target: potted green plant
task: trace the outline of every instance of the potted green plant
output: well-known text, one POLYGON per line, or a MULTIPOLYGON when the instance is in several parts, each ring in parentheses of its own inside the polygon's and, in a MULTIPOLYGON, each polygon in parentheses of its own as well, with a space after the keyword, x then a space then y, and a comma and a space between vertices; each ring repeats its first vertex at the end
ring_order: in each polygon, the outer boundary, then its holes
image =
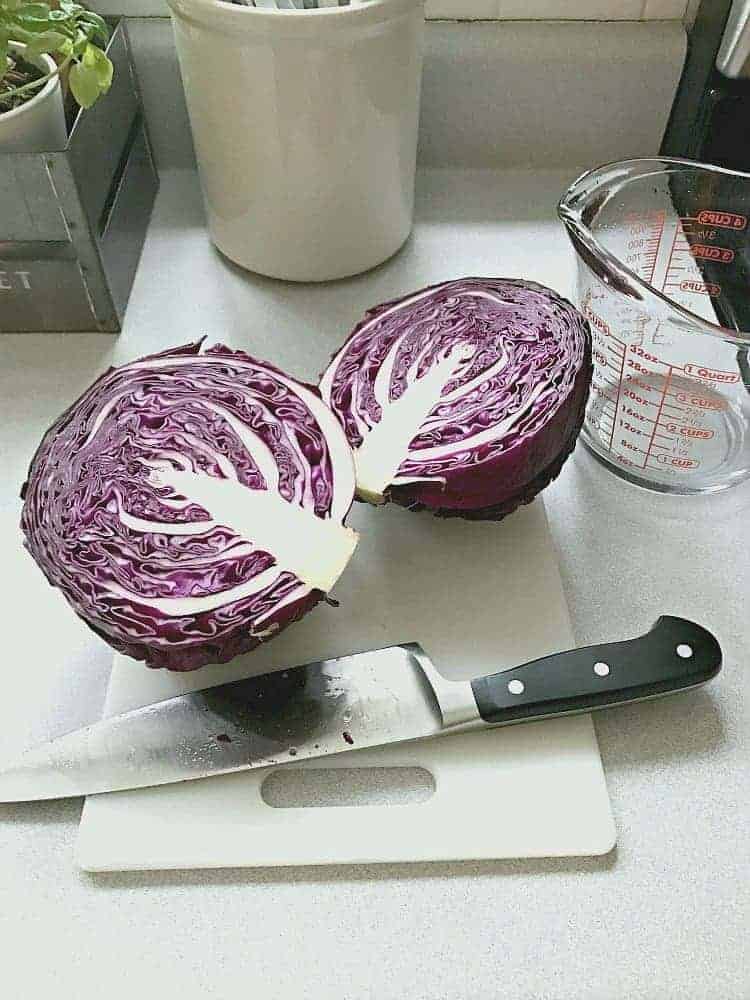
POLYGON ((61 81, 65 80, 73 97, 82 108, 89 108, 110 88, 113 71, 112 63, 104 51, 110 35, 106 22, 97 14, 70 0, 46 2, 24 2, 20 0, 0 0, 0 152, 26 152, 64 148, 67 139, 61 81))

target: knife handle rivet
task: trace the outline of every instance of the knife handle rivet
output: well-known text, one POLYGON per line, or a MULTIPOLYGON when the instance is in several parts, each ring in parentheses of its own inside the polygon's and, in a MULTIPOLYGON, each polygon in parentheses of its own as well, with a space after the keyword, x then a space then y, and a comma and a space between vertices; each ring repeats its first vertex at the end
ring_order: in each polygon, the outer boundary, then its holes
POLYGON ((678 656, 685 659, 689 658, 693 656, 693 650, 691 646, 685 643, 676 645, 676 652, 678 656))
POLYGON ((593 668, 596 675, 600 677, 604 677, 608 676, 610 672, 610 668, 608 664, 604 662, 600 661, 595 663, 593 668))
POLYGON ((525 684, 520 680, 516 679, 510 681, 507 686, 508 691, 512 694, 519 695, 523 693, 525 689, 525 684))

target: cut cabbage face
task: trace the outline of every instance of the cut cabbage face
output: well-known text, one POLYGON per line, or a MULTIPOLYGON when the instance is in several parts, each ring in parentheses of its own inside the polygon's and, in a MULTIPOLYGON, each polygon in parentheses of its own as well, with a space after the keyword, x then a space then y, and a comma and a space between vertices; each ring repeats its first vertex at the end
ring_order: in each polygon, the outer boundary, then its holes
POLYGON ((532 498, 554 476, 573 447, 582 422, 591 376, 591 344, 587 320, 568 302, 542 285, 514 279, 466 278, 433 286, 370 310, 333 359, 320 381, 321 394, 341 423, 355 456, 358 498, 378 504, 391 499, 410 507, 475 518, 499 518, 532 498))
POLYGON ((198 342, 108 371, 49 429, 33 459, 24 493, 22 524, 27 547, 52 584, 60 588, 76 612, 114 647, 151 665, 185 671, 250 650, 311 609, 331 589, 351 557, 358 536, 343 523, 353 500, 355 479, 351 453, 340 426, 314 389, 243 353, 218 346, 203 353, 198 342))

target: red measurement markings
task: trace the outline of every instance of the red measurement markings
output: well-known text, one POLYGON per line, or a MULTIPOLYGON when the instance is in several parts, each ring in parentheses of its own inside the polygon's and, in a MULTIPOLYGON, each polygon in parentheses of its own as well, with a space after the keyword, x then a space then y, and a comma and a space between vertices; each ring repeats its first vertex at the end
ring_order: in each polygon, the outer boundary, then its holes
POLYGON ((639 405, 657 406, 657 404, 641 396, 629 389, 625 389, 623 395, 627 398, 639 405))
MULTIPOLYGON (((619 374, 618 379, 614 413, 614 417, 616 418, 617 416, 621 395, 626 356, 623 341, 618 341, 623 345, 623 349, 621 357, 619 374)), ((616 419, 613 420, 613 425, 610 433, 609 448, 612 451, 616 423, 616 419)), ((617 341, 619 338, 612 338, 617 341)))
POLYGON ((658 425, 665 403, 667 393, 669 388, 669 384, 672 376, 672 367, 668 366, 667 376, 663 388, 663 390, 656 416, 656 423, 650 438, 646 454, 646 462, 655 444, 656 425, 658 425))
POLYGON ((684 239, 680 222, 678 222, 674 232, 668 256, 666 269, 663 283, 662 284, 662 290, 665 291, 669 282, 669 275, 674 269, 674 259, 678 237, 682 234, 684 239))
POLYGON ((631 353, 648 361, 659 363, 659 359, 655 355, 651 354, 639 345, 631 345, 630 350, 631 353))
MULTIPOLYGON (((629 368, 647 377, 656 374, 639 361, 634 361, 631 357, 627 363, 629 368)), ((659 363, 657 359, 653 360, 659 363)))
POLYGON ((736 253, 733 249, 714 245, 698 244, 694 244, 688 248, 692 256, 698 259, 710 260, 715 262, 728 264, 733 262, 736 253))
POLYGON ((738 382, 740 378, 739 374, 735 372, 713 369, 707 367, 694 364, 686 364, 684 367, 685 374, 709 381, 714 381, 728 384, 732 384, 738 382))
POLYGON ((619 419, 619 426, 630 433, 636 436, 647 436, 647 430, 637 427, 632 423, 623 419, 619 419))
POLYGON ((721 289, 719 285, 714 283, 708 283, 695 280, 684 280, 678 283, 680 290, 697 294, 703 294, 712 297, 718 297, 721 293, 721 289))
POLYGON ((647 455, 646 451, 629 442, 625 437, 620 440, 620 446, 628 450, 628 451, 643 455, 647 455))
POLYGON ((651 385, 642 381, 637 376, 629 375, 625 377, 631 387, 634 385, 647 392, 656 392, 655 388, 651 385))
POLYGON ((735 253, 733 249, 706 243, 690 243, 686 237, 689 235, 712 239, 714 235, 695 227, 708 224, 708 218, 696 217, 687 217, 680 219, 674 233, 668 257, 667 266, 662 287, 662 291, 677 289, 695 294, 706 294, 714 297, 720 295, 720 288, 717 284, 704 282, 691 278, 683 277, 682 272, 694 272, 694 265, 685 264, 685 255, 694 258, 729 264, 734 260, 735 253))
POLYGON ((609 324, 586 303, 583 308, 584 313, 594 326, 598 330, 607 336, 611 336, 611 330, 609 324))
MULTIPOLYGON (((666 215, 664 211, 658 211, 638 219, 633 219, 631 223, 645 225, 651 229, 652 235, 639 241, 631 239, 631 243, 640 242, 642 251, 638 255, 644 267, 644 273, 638 275, 651 284, 653 280, 665 223, 666 215)), ((632 230, 632 235, 636 237, 636 231, 632 230)))
POLYGON ((686 470, 696 468, 701 464, 699 460, 687 458, 665 455, 658 455, 655 460, 661 465, 667 465, 677 469, 686 470))
POLYGON ((653 419, 644 415, 644 414, 639 411, 634 409, 627 404, 623 404, 622 409, 623 414, 639 421, 644 422, 654 423, 653 419))
POLYGON ((722 411, 728 409, 728 403, 721 398, 713 399, 690 393, 680 392, 676 397, 678 401, 699 409, 706 410, 722 411))
POLYGON ((666 425, 667 429, 684 438, 703 440, 709 440, 714 437, 714 431, 710 429, 706 429, 687 425, 679 425, 675 423, 670 423, 666 425))
POLYGON ((605 391, 605 390, 598 386, 592 386, 592 392, 596 393, 605 400, 611 403, 614 403, 614 398, 605 391))
POLYGON ((731 229, 737 231, 745 229, 747 225, 747 217, 737 213, 714 210, 703 210, 698 213, 697 220, 699 224, 731 229))

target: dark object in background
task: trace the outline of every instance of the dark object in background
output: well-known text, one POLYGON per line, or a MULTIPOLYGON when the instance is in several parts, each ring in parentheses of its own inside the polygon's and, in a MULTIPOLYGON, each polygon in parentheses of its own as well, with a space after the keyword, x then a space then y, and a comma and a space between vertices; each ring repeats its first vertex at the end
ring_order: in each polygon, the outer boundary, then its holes
POLYGON ((111 91, 91 109, 76 114, 70 123, 67 148, 47 153, 0 153, 0 332, 116 332, 120 330, 158 185, 124 21, 114 27, 107 52, 115 67, 111 91))
MULTIPOLYGON (((750 49, 750 0, 702 0, 688 35, 688 53, 660 151, 663 155, 690 159, 750 173, 750 58, 743 54, 750 49)), ((750 258, 746 244, 735 260, 735 294, 727 294, 727 302, 714 301, 718 321, 724 326, 746 332, 750 330, 750 298, 745 291, 750 285, 750 258)), ((675 206, 680 216, 692 216, 696 205, 704 208, 712 202, 711 190, 682 190, 676 180, 672 189, 675 206)), ((698 264, 707 283, 722 283, 721 265, 699 259, 698 264)), ((741 194, 746 186, 738 184, 737 197, 730 209, 750 217, 750 181, 745 195, 741 194)), ((742 349, 739 359, 740 365, 747 367, 746 351, 742 349)), ((716 205, 716 210, 729 210, 730 206, 716 205)))
POLYGON ((735 131, 733 137, 726 132, 726 124, 737 116, 737 106, 745 95, 750 106, 750 81, 729 80, 715 66, 733 0, 702 0, 694 22, 688 34, 688 52, 660 152, 667 156, 682 157, 744 170, 750 165, 750 147, 746 146, 750 138, 746 129, 735 131), (745 157, 740 147, 743 142, 745 146, 745 157))

